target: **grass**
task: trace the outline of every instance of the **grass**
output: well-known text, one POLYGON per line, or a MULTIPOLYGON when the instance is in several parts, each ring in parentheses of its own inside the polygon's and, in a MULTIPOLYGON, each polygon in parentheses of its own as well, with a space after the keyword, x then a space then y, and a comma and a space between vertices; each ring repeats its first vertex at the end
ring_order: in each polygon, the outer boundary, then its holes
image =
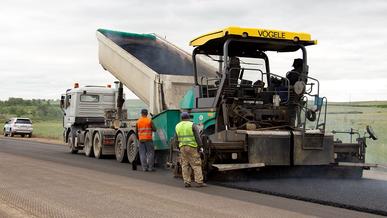
MULTIPOLYGON (((327 127, 328 131, 335 130, 343 130, 348 131, 352 128, 359 131, 363 135, 367 125, 371 125, 375 132, 379 140, 374 141, 370 139, 367 140, 367 151, 366 158, 367 162, 383 163, 387 163, 387 135, 383 134, 387 132, 387 107, 381 107, 382 104, 374 104, 365 106, 362 102, 358 105, 354 104, 333 104, 328 106, 327 127), (352 113, 357 112, 359 113, 352 113)), ((349 141, 349 134, 345 135, 339 133, 338 137, 344 141, 349 141)))
POLYGON ((37 137, 48 138, 53 139, 57 139, 62 140, 63 136, 63 130, 62 123, 59 121, 41 121, 33 123, 33 135, 37 137))

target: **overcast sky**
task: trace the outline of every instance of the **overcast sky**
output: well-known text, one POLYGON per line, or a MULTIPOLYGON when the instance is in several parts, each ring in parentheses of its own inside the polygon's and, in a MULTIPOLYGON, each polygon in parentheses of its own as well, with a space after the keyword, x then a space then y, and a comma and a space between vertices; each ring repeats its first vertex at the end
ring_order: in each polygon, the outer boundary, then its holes
MULTIPOLYGON (((94 0, 61 1, 57 0, 1 0, 0 9, 0 99, 11 97, 56 99, 75 82, 86 84, 103 84, 112 83, 115 79, 99 65, 97 54, 97 41, 95 35, 96 29, 103 28, 140 33, 158 33, 185 50, 191 51, 188 42, 196 36, 228 26, 256 27, 294 31, 308 32, 319 42, 317 46, 308 48, 310 75, 321 80, 321 93, 331 101, 387 100, 387 1, 362 1, 310 1, 259 1, 255 0, 181 1, 112 0, 108 1, 94 0)), ((277 70, 289 69, 292 62, 290 59, 288 64, 280 63, 277 70)), ((136 98, 133 94, 127 93, 128 98, 136 98)))

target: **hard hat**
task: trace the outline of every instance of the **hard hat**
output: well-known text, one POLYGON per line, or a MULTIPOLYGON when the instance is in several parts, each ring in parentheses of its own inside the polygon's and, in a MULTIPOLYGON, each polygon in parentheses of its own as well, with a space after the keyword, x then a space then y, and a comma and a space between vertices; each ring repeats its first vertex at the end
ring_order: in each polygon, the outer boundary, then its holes
POLYGON ((292 66, 295 68, 300 67, 302 67, 303 63, 303 59, 297 58, 296 60, 295 58, 292 66))
POLYGON ((182 112, 181 115, 181 119, 190 119, 190 116, 188 112, 182 112))

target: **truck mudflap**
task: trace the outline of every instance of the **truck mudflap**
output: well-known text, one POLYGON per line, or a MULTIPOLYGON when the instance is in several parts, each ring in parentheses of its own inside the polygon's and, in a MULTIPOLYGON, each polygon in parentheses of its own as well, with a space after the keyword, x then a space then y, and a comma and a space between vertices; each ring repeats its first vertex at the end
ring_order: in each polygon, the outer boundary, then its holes
POLYGON ((211 165, 216 168, 217 168, 218 171, 227 171, 236 170, 252 168, 258 168, 263 167, 266 165, 263 163, 252 163, 254 164, 248 163, 239 163, 235 164, 215 164, 211 165))

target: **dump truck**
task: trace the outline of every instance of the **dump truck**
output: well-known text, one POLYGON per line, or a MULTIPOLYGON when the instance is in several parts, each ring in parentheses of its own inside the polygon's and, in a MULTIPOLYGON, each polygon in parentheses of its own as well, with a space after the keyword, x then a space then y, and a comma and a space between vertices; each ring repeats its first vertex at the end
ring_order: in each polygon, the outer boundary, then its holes
MULTIPOLYGON (((367 133, 359 137, 355 143, 344 143, 339 140, 334 140, 334 133, 326 131, 327 98, 320 96, 320 81, 310 75, 306 47, 316 45, 317 41, 311 39, 311 35, 306 33, 253 28, 228 27, 223 29, 205 34, 194 39, 189 44, 194 47, 191 55, 158 36, 154 34, 139 34, 100 29, 96 32, 99 45, 99 61, 103 68, 108 71, 148 105, 157 130, 153 136, 156 152, 156 163, 171 167, 177 174, 179 170, 179 149, 175 146, 174 127, 180 120, 180 112, 185 111, 190 113, 193 122, 199 126, 203 143, 201 155, 205 174, 215 170, 222 171, 270 167, 323 166, 349 168, 361 176, 363 169, 368 169, 374 165, 365 163, 366 139, 376 137, 371 127, 367 127, 367 133), (270 57, 279 53, 291 53, 298 57, 292 60, 294 69, 287 72, 272 72, 270 57)), ((106 142, 114 150, 118 161, 136 161, 138 154, 138 143, 134 130, 134 121, 126 120, 122 115, 106 116, 123 110, 119 107, 122 99, 116 98, 115 107, 105 111, 105 124, 99 128, 83 126, 83 130, 65 130, 64 137, 68 144, 78 149, 90 147, 104 147, 106 142)))
MULTIPOLYGON (((169 154, 169 140, 174 136, 174 129, 169 127, 176 125, 179 121, 179 101, 194 84, 192 73, 193 65, 190 54, 177 47, 160 36, 153 34, 138 34, 100 29, 96 32, 99 43, 99 58, 101 66, 110 72, 120 81, 113 87, 89 85, 81 86, 76 83, 73 88, 67 90, 61 97, 61 107, 63 111, 63 138, 71 153, 76 153, 82 149, 87 156, 94 156, 99 159, 105 155, 114 155, 119 162, 129 161, 131 163, 138 159, 138 142, 135 133, 136 119, 127 119, 127 111, 124 106, 124 97, 122 83, 141 99, 148 107, 157 131, 153 138, 156 149, 156 163, 165 163, 169 154)), ((202 61, 196 65, 204 72, 203 76, 216 75, 216 69, 202 61)))

